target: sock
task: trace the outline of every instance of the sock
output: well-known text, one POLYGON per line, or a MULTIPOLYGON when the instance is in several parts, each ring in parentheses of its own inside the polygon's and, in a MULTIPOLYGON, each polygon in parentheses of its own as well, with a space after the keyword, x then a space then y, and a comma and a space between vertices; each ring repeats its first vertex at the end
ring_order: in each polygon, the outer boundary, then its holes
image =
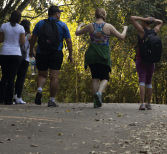
POLYGON ((14 97, 15 100, 17 98, 17 94, 15 94, 14 97))
POLYGON ((55 102, 55 97, 50 97, 50 100, 53 102, 55 102))
POLYGON ((36 90, 38 91, 42 91, 42 88, 40 87, 36 90))
POLYGON ((100 92, 98 93, 101 95, 102 95, 100 92))

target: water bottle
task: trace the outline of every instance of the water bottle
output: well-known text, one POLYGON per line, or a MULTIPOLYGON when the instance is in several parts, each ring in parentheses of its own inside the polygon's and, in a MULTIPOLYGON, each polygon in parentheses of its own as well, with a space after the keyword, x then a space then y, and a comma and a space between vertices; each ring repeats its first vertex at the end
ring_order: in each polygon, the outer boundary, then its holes
POLYGON ((36 71, 36 62, 35 57, 32 56, 30 59, 31 67, 31 75, 36 75, 37 74, 36 71))

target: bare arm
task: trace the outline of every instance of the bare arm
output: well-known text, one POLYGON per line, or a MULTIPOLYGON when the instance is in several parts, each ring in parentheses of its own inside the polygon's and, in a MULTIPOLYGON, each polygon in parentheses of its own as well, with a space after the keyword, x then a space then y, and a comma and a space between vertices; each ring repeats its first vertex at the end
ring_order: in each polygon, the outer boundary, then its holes
POLYGON ((31 58, 32 55, 35 56, 34 50, 33 49, 38 36, 33 34, 31 37, 30 44, 30 50, 29 55, 31 58))
POLYGON ((23 46, 24 45, 26 41, 25 38, 25 33, 21 33, 20 36, 20 42, 23 46))
POLYGON ((135 16, 131 16, 131 18, 130 19, 133 25, 138 31, 139 33, 143 33, 144 35, 145 32, 143 28, 138 22, 140 20, 146 21, 144 20, 148 18, 146 18, 135 16))
POLYGON ((84 26, 84 23, 81 23, 78 27, 75 33, 77 37, 78 36, 89 32, 90 34, 92 29, 92 24, 89 24, 85 26, 85 27, 81 29, 82 26, 84 26))
POLYGON ((0 43, 2 43, 4 38, 3 33, 4 32, 0 32, 0 43))
POLYGON ((66 41, 69 53, 68 60, 70 60, 71 63, 73 61, 72 52, 73 51, 72 47, 72 43, 71 38, 67 38, 65 39, 66 41))
POLYGON ((30 43, 32 35, 31 34, 27 34, 29 35, 28 38, 29 43, 30 43))
POLYGON ((157 34, 160 29, 163 23, 163 21, 158 19, 152 19, 155 20, 153 21, 157 23, 156 27, 154 29, 157 34))
POLYGON ((131 18, 130 19, 134 27, 138 30, 140 38, 143 38, 145 33, 144 29, 143 28, 138 22, 140 20, 141 21, 150 22, 155 19, 151 17, 149 17, 147 18, 135 16, 131 16, 131 18))
POLYGON ((110 25, 110 33, 112 34, 119 39, 122 40, 125 38, 128 27, 127 26, 123 26, 124 29, 122 33, 120 33, 116 30, 114 26, 110 25))

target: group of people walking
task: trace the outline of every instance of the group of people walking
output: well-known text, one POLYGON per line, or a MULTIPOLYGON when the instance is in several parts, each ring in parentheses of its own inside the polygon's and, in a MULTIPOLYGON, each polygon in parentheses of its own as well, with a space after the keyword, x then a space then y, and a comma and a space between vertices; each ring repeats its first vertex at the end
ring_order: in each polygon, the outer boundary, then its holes
MULTIPOLYGON (((36 65, 38 70, 37 87, 37 91, 35 100, 35 104, 41 105, 42 91, 49 72, 50 84, 50 98, 48 103, 48 107, 57 107, 58 105, 55 98, 58 88, 58 79, 63 59, 63 41, 65 38, 69 53, 68 59, 71 63, 73 60, 72 53, 73 51, 71 38, 69 30, 66 24, 60 20, 61 13, 64 10, 60 10, 57 6, 51 6, 48 10, 48 19, 39 21, 36 25, 31 36, 30 31, 30 22, 27 20, 23 20, 19 26, 19 24, 21 17, 21 13, 17 10, 12 12, 10 22, 1 25, 0 34, 0 40, 3 44, 0 54, 0 63, 2 70, 2 78, 0 84, 0 103, 4 103, 5 105, 9 105, 13 104, 14 82, 17 75, 17 79, 15 85, 15 92, 14 99, 16 104, 24 104, 25 102, 21 99, 21 95, 25 78, 29 64, 29 56, 33 56, 36 57, 36 65), (23 44, 27 47, 27 59, 23 60, 21 58, 20 43, 23 44), (54 31, 56 36, 51 36, 51 28, 45 29, 51 25, 59 32, 54 31), (38 39, 38 45, 36 53, 34 50, 34 46, 37 39, 38 39), (45 35, 50 35, 50 39, 44 39, 43 32, 45 35), (56 49, 56 43, 51 43, 57 38, 58 45, 56 49), (44 41, 47 41, 47 46, 44 46, 44 41)), ((94 97, 94 107, 98 108, 102 106, 102 94, 108 84, 109 78, 109 74, 111 71, 111 59, 109 41, 111 34, 121 40, 125 39, 128 26, 123 26, 123 33, 119 33, 112 24, 104 22, 107 16, 106 11, 102 8, 98 8, 95 13, 96 21, 85 26, 84 23, 80 23, 75 33, 78 36, 89 33, 91 41, 90 45, 85 54, 85 69, 89 66, 92 77, 92 90, 94 97)), ((138 48, 136 62, 136 68, 138 73, 139 79, 140 92, 141 104, 139 108, 141 110, 147 109, 152 110, 151 106, 152 86, 151 81, 155 67, 155 63, 144 63, 140 56, 140 48, 138 48), (145 105, 145 85, 147 89, 146 91, 148 101, 145 105)), ((138 44, 144 38, 146 30, 151 30, 151 23, 156 22, 154 30, 156 34, 160 29, 163 23, 161 20, 148 16, 141 17, 133 16, 130 19, 133 25, 137 30, 139 35, 138 44), (140 25, 138 21, 142 21, 140 25)))

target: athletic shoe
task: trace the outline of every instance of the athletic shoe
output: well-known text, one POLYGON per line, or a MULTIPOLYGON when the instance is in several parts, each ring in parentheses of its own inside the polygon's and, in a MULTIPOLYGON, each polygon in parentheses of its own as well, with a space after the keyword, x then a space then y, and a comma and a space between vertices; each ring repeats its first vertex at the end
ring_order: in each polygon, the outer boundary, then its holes
POLYGON ((145 104, 141 104, 139 108, 139 110, 145 110, 145 104))
POLYGON ((152 110, 151 104, 147 103, 146 102, 146 106, 147 110, 152 110))
POLYGON ((102 95, 98 92, 94 94, 94 96, 96 103, 97 106, 100 107, 102 106, 102 95))
POLYGON ((38 91, 36 94, 35 104, 37 105, 41 105, 42 101, 41 103, 42 91, 38 91))
POLYGON ((48 106, 49 107, 58 107, 60 105, 58 105, 54 102, 50 100, 49 99, 48 106))
POLYGON ((25 104, 27 103, 23 101, 22 98, 16 98, 15 100, 15 104, 25 104))

